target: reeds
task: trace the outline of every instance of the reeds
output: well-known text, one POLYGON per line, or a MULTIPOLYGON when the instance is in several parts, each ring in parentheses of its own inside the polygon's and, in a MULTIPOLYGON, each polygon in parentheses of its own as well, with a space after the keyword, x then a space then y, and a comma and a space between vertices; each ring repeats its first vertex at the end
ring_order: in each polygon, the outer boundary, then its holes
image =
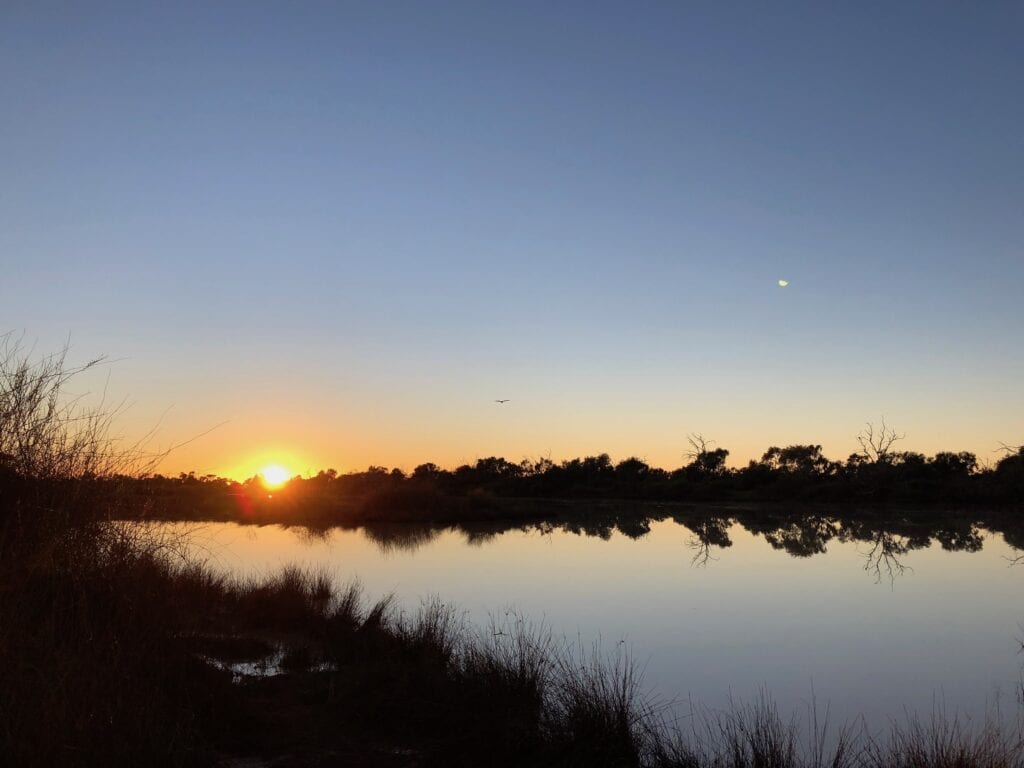
POLYGON ((828 710, 821 714, 813 696, 803 719, 796 713, 784 719, 768 692, 762 691, 754 701, 747 703, 731 702, 726 710, 716 711, 692 705, 682 728, 679 719, 670 725, 662 723, 652 740, 651 765, 668 768, 847 768, 862 765, 863 751, 857 748, 852 728, 842 727, 834 737, 830 732, 828 710))
POLYGON ((863 764, 869 768, 1018 768, 1024 764, 1024 747, 1019 721, 1014 729, 1002 725, 998 711, 989 712, 978 724, 967 721, 956 715, 949 715, 940 706, 924 722, 917 715, 908 716, 904 723, 894 723, 886 739, 869 739, 862 754, 863 764))

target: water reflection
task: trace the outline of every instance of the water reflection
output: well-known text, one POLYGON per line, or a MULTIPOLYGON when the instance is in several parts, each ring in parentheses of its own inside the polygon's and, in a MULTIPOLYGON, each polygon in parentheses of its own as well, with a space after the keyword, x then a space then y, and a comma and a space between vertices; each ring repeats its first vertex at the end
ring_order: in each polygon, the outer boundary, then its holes
POLYGON ((708 562, 717 559, 713 554, 713 548, 717 547, 722 549, 733 546, 728 532, 731 522, 728 518, 707 516, 696 520, 679 518, 675 521, 694 533, 688 545, 695 551, 691 563, 696 566, 702 567, 707 566, 708 562))
POLYGON ((434 540, 441 532, 441 528, 394 523, 375 523, 363 527, 364 535, 376 544, 383 554, 404 551, 414 551, 434 540))
MULTIPOLYGON (((935 510, 888 511, 881 515, 876 509, 860 514, 830 511, 795 511, 758 507, 701 508, 635 504, 600 504, 574 511, 559 510, 553 517, 513 521, 491 520, 443 524, 396 522, 376 522, 356 527, 385 554, 414 551, 433 542, 445 531, 457 532, 470 546, 483 546, 508 532, 534 533, 544 536, 562 533, 608 540, 616 533, 634 541, 649 535, 653 523, 669 520, 679 525, 691 534, 684 544, 694 567, 706 567, 718 559, 718 552, 733 545, 729 530, 736 526, 768 543, 772 549, 795 558, 811 558, 827 553, 830 542, 853 543, 863 558, 863 568, 878 582, 895 580, 912 569, 903 561, 909 553, 938 544, 944 551, 977 553, 982 550, 986 533, 1000 534, 1015 554, 1007 558, 1014 563, 1024 561, 1024 523, 1010 512, 939 512, 935 510)), ((329 537, 333 528, 315 528, 288 526, 303 538, 312 541, 329 537)))
POLYGON ((874 573, 876 583, 881 582, 884 576, 888 577, 890 584, 894 583, 896 577, 905 573, 909 569, 900 558, 910 552, 912 548, 920 548, 927 546, 927 542, 914 547, 912 539, 883 531, 879 531, 875 534, 870 547, 864 554, 866 561, 864 567, 865 571, 874 573))
POLYGON ((935 542, 945 551, 981 552, 986 531, 1000 533, 1015 551, 1024 547, 1024 527, 1010 520, 983 525, 974 518, 955 514, 937 514, 933 511, 883 517, 875 513, 860 516, 819 513, 767 511, 759 508, 719 510, 669 510, 659 507, 645 509, 632 505, 621 507, 597 507, 576 515, 561 514, 556 518, 523 522, 486 521, 441 525, 405 523, 373 523, 363 527, 364 534, 385 554, 400 551, 413 551, 433 541, 445 530, 460 533, 469 545, 480 546, 505 533, 515 531, 545 535, 564 533, 609 540, 615 532, 635 541, 649 534, 653 523, 671 519, 691 534, 685 545, 691 552, 691 564, 702 568, 718 559, 717 552, 733 545, 729 530, 735 526, 765 540, 772 549, 796 558, 810 558, 827 553, 829 542, 854 543, 864 559, 864 570, 874 576, 875 581, 893 580, 911 570, 903 560, 912 551, 928 548, 935 542))

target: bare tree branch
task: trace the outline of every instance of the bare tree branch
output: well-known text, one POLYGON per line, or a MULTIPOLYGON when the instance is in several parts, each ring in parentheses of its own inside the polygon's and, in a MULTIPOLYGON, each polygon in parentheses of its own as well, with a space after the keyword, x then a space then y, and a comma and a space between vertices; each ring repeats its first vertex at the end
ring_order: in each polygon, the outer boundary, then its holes
POLYGON ((703 435, 699 433, 691 433, 687 435, 687 440, 692 449, 684 454, 687 459, 695 460, 706 454, 711 446, 715 441, 705 439, 703 435))
POLYGON ((877 432, 875 426, 872 422, 867 422, 865 428, 856 436, 861 448, 861 454, 869 463, 884 463, 888 461, 891 455, 893 446, 896 442, 904 439, 907 435, 898 433, 888 426, 883 417, 880 428, 877 432))

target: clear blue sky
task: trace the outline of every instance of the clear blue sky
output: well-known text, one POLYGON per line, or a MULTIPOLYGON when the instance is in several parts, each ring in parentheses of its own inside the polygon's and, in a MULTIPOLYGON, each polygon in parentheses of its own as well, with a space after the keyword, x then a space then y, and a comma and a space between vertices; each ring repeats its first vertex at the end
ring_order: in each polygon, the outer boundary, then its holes
POLYGON ((158 439, 171 444, 227 419, 226 425, 169 457, 167 467, 236 472, 278 455, 298 469, 467 461, 485 455, 564 457, 601 451, 677 466, 692 430, 714 438, 743 463, 771 444, 815 441, 836 457, 846 456, 863 421, 884 418, 908 434, 907 449, 967 448, 990 459, 998 441, 1024 442, 1024 6, 1019 3, 247 3, 2 4, 0 21, 0 324, 51 350, 70 332, 76 356, 116 356, 110 389, 133 400, 127 432, 153 424, 168 407, 158 439))

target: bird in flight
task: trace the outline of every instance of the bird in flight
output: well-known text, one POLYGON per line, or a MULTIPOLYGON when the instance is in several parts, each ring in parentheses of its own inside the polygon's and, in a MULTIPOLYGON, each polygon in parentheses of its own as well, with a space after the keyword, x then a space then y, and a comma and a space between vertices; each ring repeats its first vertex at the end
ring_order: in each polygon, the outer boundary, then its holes
POLYGON ((499 404, 503 404, 509 402, 509 399, 495 399, 494 402, 499 404))

